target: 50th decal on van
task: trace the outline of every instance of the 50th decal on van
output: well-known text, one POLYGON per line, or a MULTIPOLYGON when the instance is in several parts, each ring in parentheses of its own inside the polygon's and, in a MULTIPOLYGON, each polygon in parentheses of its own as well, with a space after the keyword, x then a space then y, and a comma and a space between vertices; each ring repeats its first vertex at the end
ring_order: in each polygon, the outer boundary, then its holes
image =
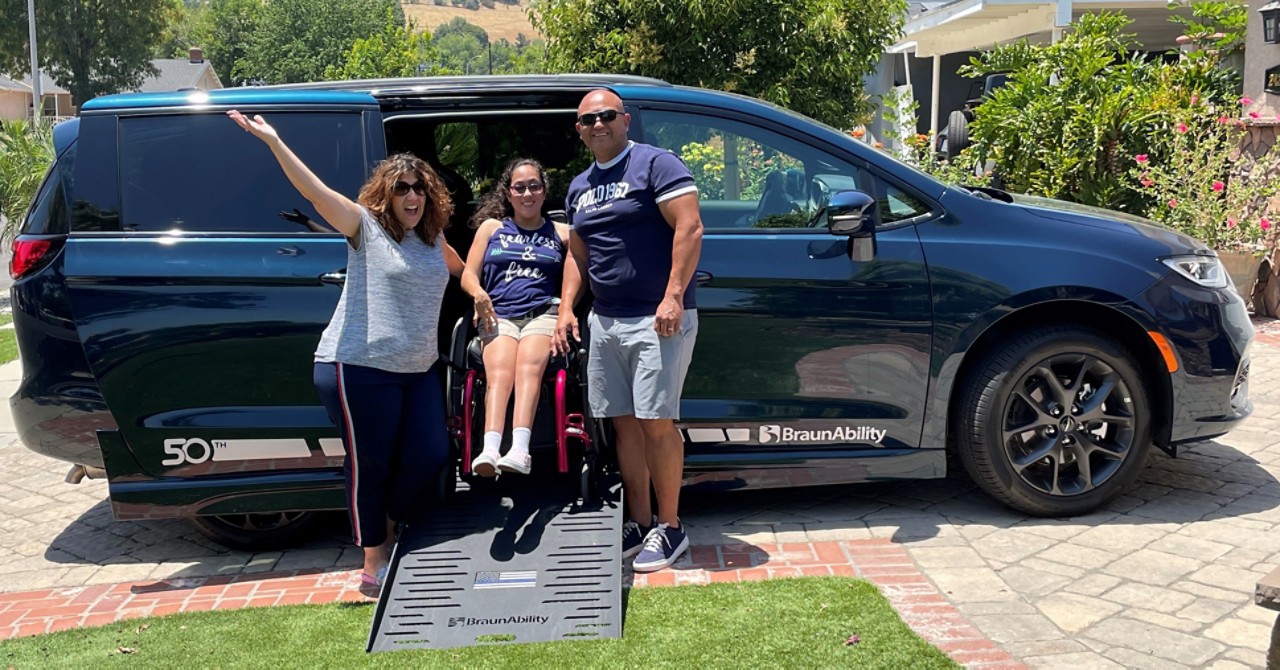
MULTIPOLYGON (((207 440, 199 438, 173 438, 164 440, 163 449, 167 458, 160 462, 165 466, 173 466, 187 464, 198 464, 211 460, 217 462, 247 460, 262 460, 286 458, 307 458, 311 456, 311 451, 305 439, 299 438, 275 439, 224 439, 207 440)), ((325 448, 325 455, 330 455, 330 449, 325 448)))

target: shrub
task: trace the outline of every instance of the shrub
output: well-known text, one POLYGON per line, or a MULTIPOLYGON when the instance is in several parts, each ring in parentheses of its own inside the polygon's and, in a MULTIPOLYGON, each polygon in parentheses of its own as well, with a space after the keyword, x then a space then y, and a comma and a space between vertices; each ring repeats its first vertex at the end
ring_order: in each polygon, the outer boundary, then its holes
POLYGON ((1156 203, 1147 193, 1130 189, 1132 156, 1140 154, 1164 155, 1177 149, 1166 145, 1189 99, 1195 95, 1203 104, 1221 105, 1236 98, 1239 84, 1234 74, 1219 68, 1215 57, 1184 57, 1172 63, 1130 54, 1135 48, 1130 35, 1121 32, 1131 21, 1119 13, 1084 14, 1074 28, 1057 44, 1038 46, 1024 42, 998 47, 973 59, 960 73, 976 77, 999 72, 1009 73, 1007 82, 978 107, 969 130, 979 157, 991 160, 1008 189, 1141 214, 1156 203))
POLYGON ((1251 103, 1247 98, 1228 105, 1204 104, 1194 96, 1176 116, 1173 131, 1160 147, 1162 155, 1140 154, 1134 156, 1128 186, 1154 201, 1146 213, 1149 218, 1197 239, 1216 249, 1254 249, 1272 226, 1273 212, 1270 200, 1280 189, 1273 177, 1280 169, 1280 156, 1274 146, 1258 157, 1245 155, 1241 149, 1246 132, 1240 108, 1251 103))
POLYGON ((29 123, 23 120, 0 121, 0 213, 6 220, 3 236, 6 240, 11 239, 54 158, 51 128, 46 125, 29 123))

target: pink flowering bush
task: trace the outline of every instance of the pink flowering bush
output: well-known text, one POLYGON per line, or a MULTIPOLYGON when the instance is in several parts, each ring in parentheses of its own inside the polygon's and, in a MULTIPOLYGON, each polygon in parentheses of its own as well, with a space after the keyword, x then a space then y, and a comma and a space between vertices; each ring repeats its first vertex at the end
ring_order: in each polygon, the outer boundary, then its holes
POLYGON ((1274 148, 1258 158, 1245 155, 1240 148, 1246 132, 1240 109, 1252 102, 1243 98, 1232 105, 1213 105, 1193 95, 1171 124, 1171 131, 1149 152, 1132 156, 1129 187, 1145 196, 1150 205, 1145 216, 1221 250, 1255 250, 1279 217, 1270 201, 1280 188, 1273 177, 1280 165, 1280 154, 1274 148))

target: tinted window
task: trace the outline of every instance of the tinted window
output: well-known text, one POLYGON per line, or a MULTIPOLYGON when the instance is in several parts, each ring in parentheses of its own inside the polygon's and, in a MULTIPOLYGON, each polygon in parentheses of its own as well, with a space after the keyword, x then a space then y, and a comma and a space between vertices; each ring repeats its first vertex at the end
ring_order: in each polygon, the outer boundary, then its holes
MULTIPOLYGON (((306 199, 291 184, 268 148, 221 114, 123 118, 120 122, 119 134, 122 228, 128 231, 228 231, 254 233, 305 233, 308 228, 281 218, 278 213, 298 209, 315 221, 322 221, 306 199)), ((366 175, 360 113, 340 114, 286 113, 264 114, 293 152, 327 185, 354 200, 366 175)))
POLYGON ((75 148, 73 144, 50 169, 34 200, 22 226, 21 232, 31 234, 58 234, 68 232, 69 223, 67 193, 68 194, 71 169, 75 159, 75 148))
POLYGON ((930 211, 921 201, 872 175, 872 173, 828 153, 766 129, 717 117, 649 110, 644 115, 644 141, 672 150, 686 163, 698 185, 702 219, 708 229, 759 229, 772 230, 824 225, 816 216, 834 191, 856 188, 877 198, 882 224, 904 220, 930 211))

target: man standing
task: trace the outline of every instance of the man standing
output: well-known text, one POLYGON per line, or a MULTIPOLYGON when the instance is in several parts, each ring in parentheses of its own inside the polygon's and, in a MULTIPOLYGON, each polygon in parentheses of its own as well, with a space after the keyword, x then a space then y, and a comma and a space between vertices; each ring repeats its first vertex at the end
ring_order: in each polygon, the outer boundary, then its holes
POLYGON ((578 108, 577 131, 597 161, 571 182, 565 207, 571 225, 570 252, 576 262, 567 265, 555 341, 557 351, 568 349, 568 333, 578 338, 578 325, 573 310, 584 273, 589 279, 595 302, 589 320, 591 339, 587 371, 589 403, 594 417, 610 417, 617 437, 616 450, 631 517, 623 527, 623 558, 637 554, 633 569, 642 573, 669 567, 689 546, 677 514, 683 471, 683 441, 674 423, 678 418, 681 391, 694 347, 697 330, 693 277, 700 253, 702 230, 696 186, 687 167, 671 151, 627 140, 630 119, 619 96, 608 90, 595 90, 585 96, 578 108), (650 484, 659 503, 656 516, 651 513, 650 484))

